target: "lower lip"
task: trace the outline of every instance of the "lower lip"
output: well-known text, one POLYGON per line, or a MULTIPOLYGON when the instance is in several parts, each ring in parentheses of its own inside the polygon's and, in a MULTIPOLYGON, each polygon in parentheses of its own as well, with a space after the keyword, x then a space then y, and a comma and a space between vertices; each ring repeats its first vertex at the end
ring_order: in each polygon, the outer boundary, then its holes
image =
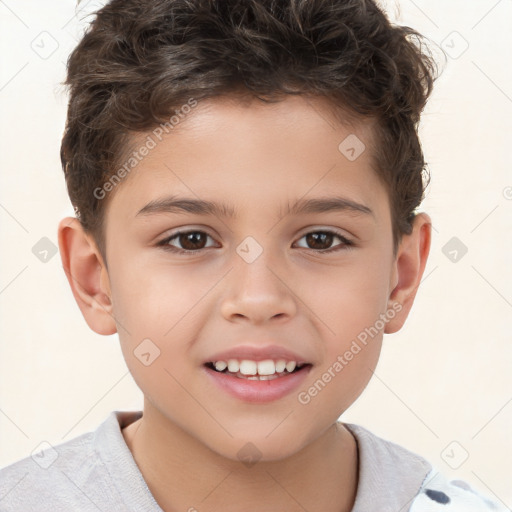
POLYGON ((247 402, 260 403, 275 401, 287 395, 299 387, 311 369, 309 365, 300 370, 289 375, 269 380, 252 380, 235 377, 225 373, 218 372, 207 367, 203 367, 210 379, 218 386, 232 396, 247 402))

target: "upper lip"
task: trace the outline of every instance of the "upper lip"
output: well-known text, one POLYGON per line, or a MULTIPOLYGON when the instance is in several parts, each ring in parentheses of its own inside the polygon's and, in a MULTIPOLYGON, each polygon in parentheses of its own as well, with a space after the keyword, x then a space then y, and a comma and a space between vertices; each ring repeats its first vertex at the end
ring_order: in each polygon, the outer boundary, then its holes
POLYGON ((240 345, 224 351, 216 353, 208 359, 204 361, 204 364, 220 361, 227 361, 231 359, 260 361, 270 359, 275 361, 279 360, 294 361, 300 364, 307 364, 310 362, 305 358, 284 347, 276 345, 257 346, 245 345, 240 345))

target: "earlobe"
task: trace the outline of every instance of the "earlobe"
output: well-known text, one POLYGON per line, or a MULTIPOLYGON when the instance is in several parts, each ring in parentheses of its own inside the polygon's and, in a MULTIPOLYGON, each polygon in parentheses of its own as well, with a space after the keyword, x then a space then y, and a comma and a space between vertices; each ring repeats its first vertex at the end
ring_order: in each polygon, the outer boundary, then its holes
POLYGON ((389 304, 396 313, 392 319, 387 323, 384 332, 389 334, 397 331, 403 326, 412 306, 427 262, 431 240, 431 219, 426 213, 420 213, 414 218, 412 234, 404 235, 400 244, 395 262, 395 279, 396 283, 389 296, 389 304))
POLYGON ((61 220, 58 229, 58 236, 59 248, 64 269, 76 301, 89 327, 99 334, 106 335, 114 334, 117 330, 115 321, 112 315, 112 307, 110 287, 108 273, 99 251, 91 236, 85 233, 79 221, 71 216, 61 220))

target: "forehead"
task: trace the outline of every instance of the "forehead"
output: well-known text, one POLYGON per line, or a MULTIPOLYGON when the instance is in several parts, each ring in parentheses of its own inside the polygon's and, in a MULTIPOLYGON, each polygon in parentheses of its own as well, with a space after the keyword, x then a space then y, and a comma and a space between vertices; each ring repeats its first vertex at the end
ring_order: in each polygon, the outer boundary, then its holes
POLYGON ((325 195, 333 190, 360 202, 371 202, 382 192, 379 179, 374 171, 372 126, 368 120, 354 122, 353 118, 341 123, 330 102, 320 97, 290 96, 276 103, 265 103, 256 99, 241 102, 237 97, 225 97, 203 100, 187 111, 167 133, 158 128, 134 135, 129 150, 124 157, 125 163, 145 146, 151 146, 114 191, 109 207, 113 205, 132 218, 150 201, 168 194, 209 199, 221 197, 237 211, 246 206, 269 206, 277 202, 279 210, 299 198, 308 195, 325 195))

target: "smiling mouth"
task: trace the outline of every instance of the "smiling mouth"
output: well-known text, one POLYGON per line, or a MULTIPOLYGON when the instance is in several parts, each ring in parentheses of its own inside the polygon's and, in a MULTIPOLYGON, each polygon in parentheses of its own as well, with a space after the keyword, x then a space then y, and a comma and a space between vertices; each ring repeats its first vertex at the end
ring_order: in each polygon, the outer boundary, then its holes
POLYGON ((250 362, 242 361, 239 365, 229 360, 229 368, 227 365, 228 363, 222 364, 211 362, 205 363, 204 366, 218 373, 241 379, 262 381, 267 380, 271 380, 283 378, 293 374, 298 373, 311 367, 312 365, 308 363, 294 364, 288 364, 282 369, 283 364, 271 366, 267 369, 263 369, 263 371, 250 362))

